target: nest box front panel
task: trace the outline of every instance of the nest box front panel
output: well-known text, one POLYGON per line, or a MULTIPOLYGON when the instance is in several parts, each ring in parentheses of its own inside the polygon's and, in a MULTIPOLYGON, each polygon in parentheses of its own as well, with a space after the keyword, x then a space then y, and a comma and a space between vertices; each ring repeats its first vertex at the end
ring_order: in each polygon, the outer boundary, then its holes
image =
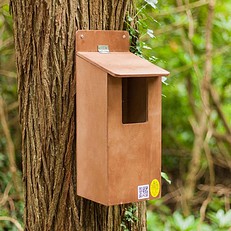
MULTIPOLYGON (((140 103, 146 103, 147 113, 147 120, 143 122, 136 122, 132 121, 127 123, 123 123, 122 113, 122 106, 123 102, 122 95, 122 80, 116 78, 110 77, 108 81, 108 172, 109 194, 109 204, 117 204, 133 202, 155 198, 160 196, 161 154, 161 78, 152 78, 147 80, 147 102, 140 101, 140 103), (158 181, 159 185, 157 189, 158 193, 153 196, 150 191, 152 181, 154 180, 158 181), (139 186, 149 187, 145 195, 141 196, 139 194, 139 186)), ((138 106, 137 110, 145 111, 142 106, 138 106)), ((142 91, 142 85, 141 87, 141 93, 145 94, 145 91, 142 91)), ((131 103, 131 106, 136 106, 131 103)))

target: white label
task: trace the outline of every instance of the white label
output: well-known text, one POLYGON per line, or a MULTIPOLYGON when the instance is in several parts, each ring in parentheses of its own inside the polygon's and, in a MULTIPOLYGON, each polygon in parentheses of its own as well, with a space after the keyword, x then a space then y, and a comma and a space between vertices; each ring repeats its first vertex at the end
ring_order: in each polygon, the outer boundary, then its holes
POLYGON ((149 198, 149 185, 147 184, 148 185, 144 185, 138 186, 138 199, 142 199, 149 198))

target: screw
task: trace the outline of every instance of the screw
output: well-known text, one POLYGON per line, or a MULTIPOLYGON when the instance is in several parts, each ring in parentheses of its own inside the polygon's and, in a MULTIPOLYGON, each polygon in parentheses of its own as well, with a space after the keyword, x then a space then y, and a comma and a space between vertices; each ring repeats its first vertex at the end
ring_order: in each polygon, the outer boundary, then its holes
POLYGON ((82 35, 81 33, 80 38, 83 39, 84 37, 83 33, 82 35))
POLYGON ((123 35, 122 38, 125 39, 126 37, 126 35, 123 35))

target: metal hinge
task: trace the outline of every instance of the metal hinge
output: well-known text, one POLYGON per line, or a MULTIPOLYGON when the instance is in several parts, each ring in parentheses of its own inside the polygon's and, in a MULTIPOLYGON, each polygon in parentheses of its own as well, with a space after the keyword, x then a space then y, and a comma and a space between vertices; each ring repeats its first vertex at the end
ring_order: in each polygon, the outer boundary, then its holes
POLYGON ((102 54, 108 54, 109 52, 109 46, 107 45, 98 45, 98 52, 102 54))

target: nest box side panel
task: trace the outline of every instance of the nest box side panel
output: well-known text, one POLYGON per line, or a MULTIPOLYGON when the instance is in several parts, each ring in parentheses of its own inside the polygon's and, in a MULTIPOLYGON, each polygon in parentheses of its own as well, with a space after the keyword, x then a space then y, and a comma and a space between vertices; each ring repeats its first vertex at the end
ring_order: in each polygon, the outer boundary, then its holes
POLYGON ((104 204, 107 202, 107 196, 108 190, 107 183, 107 74, 103 72, 99 69, 82 59, 77 57, 77 112, 77 194, 88 199, 104 204))
POLYGON ((148 79, 148 89, 149 93, 148 98, 149 103, 148 112, 149 119, 150 125, 150 141, 151 149, 150 162, 149 166, 150 170, 149 174, 150 180, 150 199, 154 199, 162 197, 161 196, 161 157, 162 129, 162 118, 161 120, 162 114, 162 83, 161 78, 163 77, 155 77, 157 78, 148 79), (158 185, 153 185, 154 182, 158 182, 158 185))

